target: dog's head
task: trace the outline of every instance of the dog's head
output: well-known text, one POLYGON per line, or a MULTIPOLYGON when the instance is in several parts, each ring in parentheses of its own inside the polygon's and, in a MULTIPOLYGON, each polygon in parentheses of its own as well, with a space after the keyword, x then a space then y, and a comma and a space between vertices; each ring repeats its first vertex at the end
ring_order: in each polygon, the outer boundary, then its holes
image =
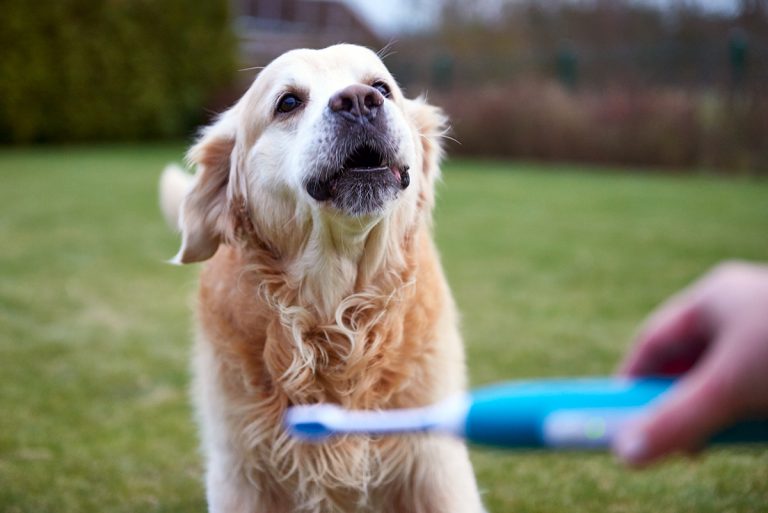
POLYGON ((221 242, 233 242, 244 237, 259 237, 262 243, 289 257, 324 232, 336 238, 336 248, 345 246, 344 237, 363 238, 382 221, 391 221, 401 235, 429 215, 440 154, 439 140, 445 121, 440 111, 421 100, 407 100, 380 59, 372 51, 352 45, 338 45, 321 50, 297 50, 286 53, 264 68, 242 99, 204 132, 187 157, 198 169, 196 181, 183 203, 181 221, 183 244, 176 261, 184 263, 200 261, 212 256, 221 242))

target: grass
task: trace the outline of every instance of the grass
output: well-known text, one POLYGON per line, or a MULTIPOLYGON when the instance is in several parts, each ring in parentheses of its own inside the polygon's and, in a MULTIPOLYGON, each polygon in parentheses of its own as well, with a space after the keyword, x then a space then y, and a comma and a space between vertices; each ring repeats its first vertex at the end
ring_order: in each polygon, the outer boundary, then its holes
MULTIPOLYGON (((177 239, 165 229, 156 206, 156 178, 164 163, 181 158, 181 145, 0 150, 0 513, 179 512, 205 510, 196 436, 186 395, 190 326, 189 304, 195 288, 196 268, 173 268, 161 262, 175 253, 177 239)), ((655 304, 723 258, 768 259, 768 183, 707 178, 609 174, 592 170, 462 161, 448 164, 436 214, 436 235, 463 317, 472 383, 481 384, 515 377, 610 374, 625 350, 636 325, 655 304)), ((764 448, 715 449, 697 461, 675 460, 641 474, 620 468, 608 455, 520 453, 473 451, 473 461, 490 510, 494 512, 602 511, 607 512, 758 512, 768 508, 768 451, 764 448)))

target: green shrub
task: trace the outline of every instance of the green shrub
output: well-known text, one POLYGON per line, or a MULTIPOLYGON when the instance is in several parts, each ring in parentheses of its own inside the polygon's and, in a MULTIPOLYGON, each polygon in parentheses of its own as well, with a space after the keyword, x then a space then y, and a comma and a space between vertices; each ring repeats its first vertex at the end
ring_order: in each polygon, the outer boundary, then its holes
POLYGON ((0 132, 0 142, 34 142, 130 139, 178 136, 187 133, 202 120, 202 107, 216 90, 230 82, 235 65, 234 36, 230 33, 228 0, 162 0, 43 0, 32 2, 0 0, 0 132))

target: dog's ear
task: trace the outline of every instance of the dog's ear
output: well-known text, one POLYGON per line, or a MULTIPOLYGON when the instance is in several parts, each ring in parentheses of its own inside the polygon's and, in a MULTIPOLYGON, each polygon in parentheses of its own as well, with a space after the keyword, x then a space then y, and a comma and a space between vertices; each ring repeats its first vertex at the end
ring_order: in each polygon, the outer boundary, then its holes
POLYGON ((196 144, 191 147, 187 154, 187 162, 197 167, 194 184, 184 199, 181 210, 180 223, 182 234, 182 246, 172 263, 183 264, 203 261, 214 255, 220 243, 230 233, 233 187, 237 185, 235 176, 236 160, 236 126, 233 113, 228 111, 215 123, 205 129, 196 144))
POLYGON ((426 179, 426 186, 423 191, 424 199, 429 206, 433 205, 434 195, 434 183, 440 174, 440 163, 444 155, 442 142, 448 130, 448 118, 440 108, 428 104, 422 95, 416 99, 407 101, 407 111, 418 133, 419 143, 421 151, 422 170, 426 179))

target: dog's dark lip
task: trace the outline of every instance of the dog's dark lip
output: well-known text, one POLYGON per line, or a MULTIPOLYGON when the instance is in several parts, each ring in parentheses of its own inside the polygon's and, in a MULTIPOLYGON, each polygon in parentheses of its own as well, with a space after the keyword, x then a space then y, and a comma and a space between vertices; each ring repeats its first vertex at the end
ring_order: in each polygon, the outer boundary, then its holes
POLYGON ((341 181, 358 180, 362 182, 369 181, 376 181, 381 182, 386 181, 388 177, 402 189, 407 188, 410 182, 407 165, 389 163, 389 158, 372 143, 366 142, 353 149, 346 158, 340 168, 335 171, 331 170, 307 181, 305 188, 310 196, 317 201, 323 202, 334 199, 337 193, 337 183, 341 181))
POLYGON ((392 169, 388 166, 382 166, 378 167, 366 167, 346 168, 340 172, 361 173, 371 173, 382 172, 392 169))
POLYGON ((360 179, 363 180, 373 176, 391 173, 399 180, 400 174, 396 167, 384 166, 378 167, 345 168, 340 174, 355 175, 360 179))
POLYGON ((339 170, 326 179, 316 178, 308 180, 305 187, 309 195, 314 199, 320 202, 324 202, 333 199, 336 194, 336 183, 341 179, 347 177, 353 177, 358 180, 364 181, 391 174, 396 181, 400 183, 402 190, 408 186, 410 179, 407 173, 408 166, 381 166, 379 167, 372 167, 350 168, 339 170))

